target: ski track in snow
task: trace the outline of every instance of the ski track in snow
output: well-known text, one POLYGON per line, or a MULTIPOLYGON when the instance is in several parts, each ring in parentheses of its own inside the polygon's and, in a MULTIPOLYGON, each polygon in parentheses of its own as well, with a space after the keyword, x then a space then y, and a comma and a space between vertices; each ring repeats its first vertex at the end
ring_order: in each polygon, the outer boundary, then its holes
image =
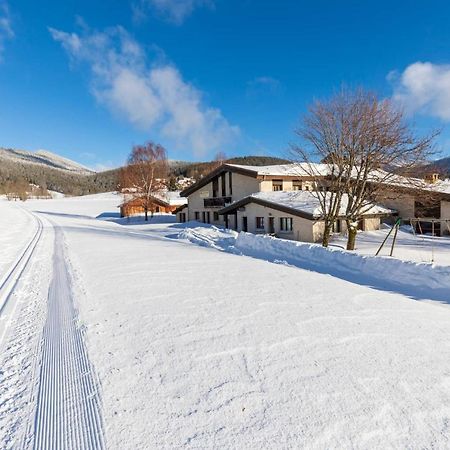
POLYGON ((34 423, 34 438, 33 449, 105 449, 100 397, 98 390, 99 385, 88 357, 82 329, 78 322, 78 314, 73 302, 70 276, 65 258, 63 234, 60 227, 55 226, 55 246, 53 264, 53 276, 48 295, 47 316, 42 337, 39 383, 37 398, 36 415, 34 423))

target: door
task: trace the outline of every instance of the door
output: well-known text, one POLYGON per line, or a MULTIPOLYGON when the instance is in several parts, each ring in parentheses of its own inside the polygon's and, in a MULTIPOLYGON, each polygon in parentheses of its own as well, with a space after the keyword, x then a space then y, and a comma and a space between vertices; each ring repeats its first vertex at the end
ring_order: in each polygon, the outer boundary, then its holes
POLYGON ((242 218, 242 231, 247 232, 248 230, 248 224, 247 217, 245 216, 243 217, 242 218))
POLYGON ((268 226, 268 233, 271 234, 275 233, 274 226, 274 217, 269 217, 268 226))

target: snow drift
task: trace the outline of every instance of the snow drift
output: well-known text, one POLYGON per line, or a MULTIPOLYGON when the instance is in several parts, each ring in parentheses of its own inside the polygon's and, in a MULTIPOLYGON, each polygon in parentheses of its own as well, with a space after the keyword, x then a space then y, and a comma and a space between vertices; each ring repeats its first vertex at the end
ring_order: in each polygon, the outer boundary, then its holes
POLYGON ((348 252, 344 250, 323 247, 319 245, 285 240, 265 235, 257 235, 241 232, 238 236, 235 243, 235 249, 247 255, 274 261, 284 261, 289 264, 324 273, 345 278, 355 282, 367 282, 373 281, 378 285, 382 282, 386 287, 402 285, 409 288, 414 287, 423 290, 450 290, 450 267, 436 265, 428 263, 418 263, 385 257, 366 256, 348 252))

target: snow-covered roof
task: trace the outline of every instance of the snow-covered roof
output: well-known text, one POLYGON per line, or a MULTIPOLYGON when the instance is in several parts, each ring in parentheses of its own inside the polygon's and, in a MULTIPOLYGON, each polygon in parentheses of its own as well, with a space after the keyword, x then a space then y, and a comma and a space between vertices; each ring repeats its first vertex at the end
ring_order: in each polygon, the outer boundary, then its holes
POLYGON ((325 176, 330 173, 329 165, 325 164, 294 163, 278 165, 258 166, 240 165, 228 163, 225 165, 256 172, 258 176, 311 176, 312 171, 317 171, 317 175, 321 175, 325 176))
MULTIPOLYGON (((253 200, 259 200, 274 206, 279 206, 303 213, 314 218, 319 218, 323 215, 319 200, 314 192, 308 191, 272 191, 270 192, 259 192, 251 195, 242 200, 228 206, 226 209, 232 209, 233 205, 240 203, 249 203, 253 200)), ((363 215, 385 215, 394 213, 395 211, 377 204, 373 204, 366 207, 363 215)), ((349 196, 343 194, 339 215, 344 216, 349 196)), ((330 197, 332 193, 325 193, 330 197)))
MULTIPOLYGON (((155 193, 152 197, 159 200, 168 205, 173 206, 179 206, 187 204, 187 198, 179 196, 181 191, 163 191, 165 192, 155 193)), ((135 191, 134 193, 128 191, 128 192, 124 193, 124 200, 122 204, 123 205, 136 198, 135 191)))

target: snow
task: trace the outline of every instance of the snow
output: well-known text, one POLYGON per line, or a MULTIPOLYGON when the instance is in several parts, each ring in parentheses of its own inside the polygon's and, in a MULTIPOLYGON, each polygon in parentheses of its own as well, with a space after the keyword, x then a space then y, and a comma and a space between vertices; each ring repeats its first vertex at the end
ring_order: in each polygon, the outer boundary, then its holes
POLYGON ((0 199, 0 207, 1 211, 0 218, 0 246, 1 250, 0 265, 0 283, 3 276, 19 254, 20 252, 32 235, 33 231, 34 222, 31 216, 19 206, 18 202, 7 202, 6 199, 0 199))
POLYGON ((282 261, 306 269, 328 274, 361 284, 365 284, 379 288, 400 291, 411 296, 425 296, 446 300, 450 291, 450 267, 434 265, 429 263, 417 263, 385 257, 365 256, 356 253, 334 248, 325 248, 320 245, 284 240, 269 236, 240 233, 236 241, 235 248, 245 254, 266 259, 282 261))
MULTIPOLYGON (((295 163, 278 165, 258 166, 252 166, 232 164, 227 163, 227 165, 247 170, 253 171, 259 176, 310 176, 313 171, 319 176, 325 176, 330 174, 331 168, 331 164, 307 163, 295 163)), ((444 194, 450 194, 450 180, 441 180, 433 184, 428 183, 422 179, 391 174, 382 170, 374 170, 370 175, 373 181, 382 181, 388 185, 405 187, 412 189, 416 188, 433 191, 444 194)), ((355 168, 352 172, 354 177, 358 176, 355 168)))
POLYGON ((0 160, 14 161, 23 163, 43 165, 55 168, 88 175, 94 173, 93 171, 78 163, 45 150, 39 150, 35 152, 26 151, 24 150, 0 148, 0 160))
MULTIPOLYGON (((59 264, 69 270, 74 299, 90 362, 100 382, 93 396, 101 395, 101 410, 107 448, 133 449, 138 448, 447 448, 450 436, 450 309, 447 302, 417 288, 411 297, 400 284, 368 284, 364 264, 386 263, 387 258, 365 258, 340 251, 315 250, 316 246, 234 233, 218 228, 191 223, 175 225, 168 216, 157 216, 148 225, 136 218, 129 223, 117 218, 117 196, 112 195, 25 202, 24 206, 38 213, 47 226, 32 270, 40 260, 46 271, 54 253, 54 226, 59 226, 65 240, 65 261, 59 264), (351 282, 336 271, 339 265, 348 267, 350 259, 356 260, 351 282), (328 263, 336 268, 331 274, 327 273, 328 263)), ((0 362, 8 361, 0 380, 0 448, 14 448, 15 438, 30 422, 31 440, 34 422, 24 420, 31 407, 21 408, 27 403, 4 399, 36 398, 19 392, 33 392, 33 351, 40 369, 40 335, 31 332, 27 339, 19 333, 25 323, 42 328, 39 314, 18 315, 9 339, 9 345, 0 362)), ((36 289, 32 306, 42 313, 46 306, 46 295, 37 302, 42 289, 36 289)), ((400 270, 399 278, 405 274, 402 261, 394 260, 384 274, 400 270)), ((447 282, 437 277, 430 286, 431 294, 447 282)), ((17 299, 26 299, 28 279, 23 278, 24 288, 16 293, 17 299)), ((436 266, 424 265, 429 276, 436 266)), ((1 212, 10 207, 6 202, 0 202, 1 212)))
POLYGON ((256 172, 259 176, 311 176, 311 172, 314 170, 319 175, 328 175, 330 170, 329 165, 325 164, 303 163, 297 163, 276 165, 260 166, 241 165, 228 163, 225 165, 256 172))
POLYGON ((165 196, 168 201, 170 205, 174 205, 179 206, 187 204, 187 198, 179 196, 181 191, 169 191, 165 193, 165 196))
MULTIPOLYGON (((317 195, 310 191, 276 191, 272 192, 260 192, 253 194, 249 197, 263 200, 310 214, 317 218, 321 217, 323 214, 321 206, 317 195)), ((364 206, 364 215, 377 214, 391 214, 395 211, 376 204, 364 206)), ((344 194, 341 202, 339 215, 345 215, 345 211, 348 203, 348 196, 344 194)), ((326 193, 327 197, 331 197, 331 194, 326 193)))
MULTIPOLYGON (((415 235, 409 226, 402 226, 398 232, 393 251, 393 257, 399 259, 406 261, 433 263, 443 266, 450 266, 450 236, 415 235)), ((368 232, 358 232, 355 252, 362 255, 375 255, 390 229, 389 225, 385 229, 368 232)), ((332 245, 343 249, 345 248, 347 239, 345 235, 339 235, 335 234, 332 239, 332 245)), ((380 255, 389 256, 393 239, 393 234, 391 234, 380 253, 380 255)))

